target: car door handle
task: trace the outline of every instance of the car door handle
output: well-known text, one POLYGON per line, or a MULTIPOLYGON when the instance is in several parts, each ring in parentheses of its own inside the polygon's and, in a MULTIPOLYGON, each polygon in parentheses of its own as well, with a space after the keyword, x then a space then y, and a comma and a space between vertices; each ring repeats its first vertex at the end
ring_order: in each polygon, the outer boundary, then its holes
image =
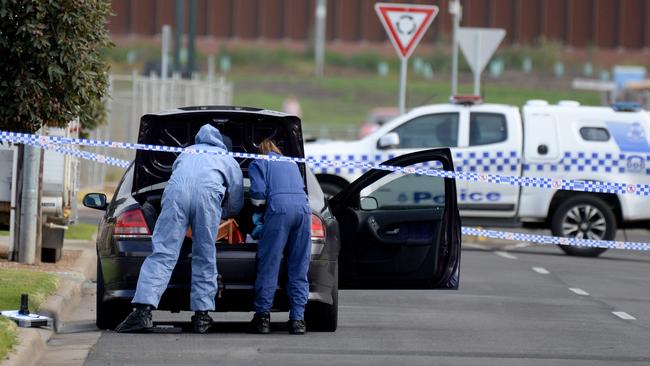
POLYGON ((385 236, 386 235, 395 235, 399 234, 400 230, 399 228, 396 228, 392 230, 384 231, 385 236))

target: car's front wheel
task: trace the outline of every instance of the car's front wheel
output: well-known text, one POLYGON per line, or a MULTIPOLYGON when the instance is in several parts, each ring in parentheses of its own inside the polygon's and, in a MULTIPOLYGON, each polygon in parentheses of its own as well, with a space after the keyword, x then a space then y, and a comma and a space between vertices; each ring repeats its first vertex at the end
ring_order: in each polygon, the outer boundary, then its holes
POLYGON ((126 304, 108 304, 104 299, 105 287, 103 274, 99 257, 97 260, 97 280, 96 303, 96 326, 100 329, 113 329, 123 320, 124 320, 131 310, 131 307, 126 304))
MULTIPOLYGON (((616 218, 613 211, 606 202, 597 197, 584 195, 570 197, 558 207, 553 215, 551 228, 554 236, 571 237, 580 239, 601 240, 614 240, 617 227, 616 218)), ((606 248, 572 246, 566 245, 560 245, 560 248, 567 254, 576 256, 595 257, 607 250, 606 248)))

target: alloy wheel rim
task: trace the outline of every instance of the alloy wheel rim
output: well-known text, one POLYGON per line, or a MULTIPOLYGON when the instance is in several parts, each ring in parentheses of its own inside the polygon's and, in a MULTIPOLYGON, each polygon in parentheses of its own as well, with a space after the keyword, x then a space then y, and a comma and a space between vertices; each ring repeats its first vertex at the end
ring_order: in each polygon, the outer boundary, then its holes
POLYGON ((585 239, 602 240, 605 236, 607 228, 606 220, 602 211, 593 205, 585 204, 581 204, 572 207, 563 217, 561 230, 564 237, 573 237, 579 239, 585 239))

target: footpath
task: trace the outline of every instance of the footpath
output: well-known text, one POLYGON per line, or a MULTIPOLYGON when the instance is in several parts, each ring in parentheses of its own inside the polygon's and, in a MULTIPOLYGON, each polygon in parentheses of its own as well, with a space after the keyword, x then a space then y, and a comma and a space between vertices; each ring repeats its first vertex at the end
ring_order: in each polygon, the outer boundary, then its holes
MULTIPOLYGON (((29 366, 39 364, 56 365, 82 364, 91 346, 96 342, 100 333, 94 326, 94 314, 81 314, 75 313, 81 303, 94 299, 94 294, 96 274, 96 254, 94 241, 76 240, 66 240, 64 244, 64 256, 66 251, 75 252, 76 259, 62 270, 51 272, 59 276, 59 284, 57 290, 43 303, 38 311, 39 314, 48 316, 54 319, 52 329, 38 328, 19 328, 17 343, 5 359, 0 361, 0 366, 29 366), (66 349, 65 345, 60 343, 60 335, 83 332, 84 342, 89 343, 87 348, 76 346, 72 349, 66 349), (49 357, 55 347, 63 348, 61 353, 55 358, 49 357), (43 361, 43 354, 48 351, 48 359, 43 361)), ((0 238, 0 246, 8 246, 8 237, 0 238)), ((85 312, 94 312, 94 304, 83 307, 90 310, 85 312)))

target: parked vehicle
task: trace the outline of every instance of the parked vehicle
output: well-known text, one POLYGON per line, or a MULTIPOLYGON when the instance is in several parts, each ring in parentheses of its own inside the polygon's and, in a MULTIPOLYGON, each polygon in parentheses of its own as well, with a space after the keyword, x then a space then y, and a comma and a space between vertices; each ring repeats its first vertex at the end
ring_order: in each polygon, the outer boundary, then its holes
MULTIPOLYGON (((454 289, 458 287, 461 235, 454 180, 373 170, 366 173, 333 198, 326 199, 313 173, 302 164, 298 164, 305 179, 312 215, 312 253, 309 274, 310 291, 306 314, 307 329, 334 332, 338 326, 338 288, 371 288, 454 289), (412 191, 433 190, 443 197, 437 201, 405 205, 394 198, 397 187, 408 185, 412 191)), ((115 327, 129 312, 142 262, 151 251, 151 237, 163 190, 170 176, 175 154, 140 150, 122 178, 110 203, 102 193, 92 193, 84 197, 84 206, 107 211, 98 226, 97 251, 97 326, 102 329, 115 327)), ((204 123, 211 123, 232 140, 234 151, 256 153, 256 144, 271 136, 286 156, 304 157, 301 124, 297 117, 261 109, 237 107, 189 107, 142 116, 138 143, 177 146, 191 145, 198 130, 204 123)), ((220 287, 217 297, 217 311, 251 311, 256 273, 256 242, 228 244, 219 240, 216 244, 220 287)), ((184 242, 179 259, 167 289, 160 302, 159 309, 173 311, 189 310, 189 295, 191 271, 191 237, 184 242)), ((408 166, 423 164, 439 164, 447 169, 454 169, 449 149, 434 149, 404 155, 386 162, 391 165, 408 166)), ((253 230, 252 207, 247 197, 243 209, 235 219, 244 236, 253 230)), ((288 303, 284 289, 287 269, 282 269, 273 311, 288 311, 288 303)), ((244 174, 245 198, 250 184, 246 173, 251 159, 239 159, 244 174)))
MULTIPOLYGON (((458 98, 454 102, 420 107, 385 124, 375 132, 358 141, 314 143, 305 144, 306 155, 311 158, 330 161, 351 160, 377 163, 394 156, 436 147, 450 147, 457 171, 526 177, 541 177, 623 183, 650 183, 648 160, 650 145, 646 131, 650 123, 650 117, 646 112, 627 104, 615 105, 611 108, 580 106, 577 102, 565 101, 552 105, 544 101, 530 101, 522 108, 500 104, 482 104, 475 98, 458 98)), ((550 228, 555 236, 611 240, 619 227, 647 226, 650 214, 647 208, 647 198, 629 194, 623 195, 556 190, 491 183, 458 181, 458 199, 463 222, 494 226, 526 224, 550 228)), ((326 195, 334 195, 362 174, 362 170, 321 165, 314 171, 326 195)), ((569 246, 560 246, 568 255, 597 256, 606 249, 569 246)), ((433 192, 424 191, 407 198, 413 202, 439 199, 433 192)))
MULTIPOLYGON (((45 149, 43 156, 43 180, 41 204, 43 216, 41 260, 45 262, 57 262, 61 257, 65 230, 77 220, 77 197, 79 180, 79 163, 78 158, 45 149)), ((11 216, 16 214, 11 210, 15 205, 15 201, 12 205, 12 195, 15 195, 17 181, 14 173, 17 169, 17 145, 0 145, 0 226, 9 228, 12 222, 11 216)), ((79 137, 79 121, 73 121, 65 128, 58 128, 46 127, 45 133, 50 136, 79 137)))
POLYGON ((357 138, 362 138, 374 132, 387 122, 388 122, 398 116, 399 116, 399 109, 394 107, 379 107, 371 110, 365 122, 360 125, 357 138))

